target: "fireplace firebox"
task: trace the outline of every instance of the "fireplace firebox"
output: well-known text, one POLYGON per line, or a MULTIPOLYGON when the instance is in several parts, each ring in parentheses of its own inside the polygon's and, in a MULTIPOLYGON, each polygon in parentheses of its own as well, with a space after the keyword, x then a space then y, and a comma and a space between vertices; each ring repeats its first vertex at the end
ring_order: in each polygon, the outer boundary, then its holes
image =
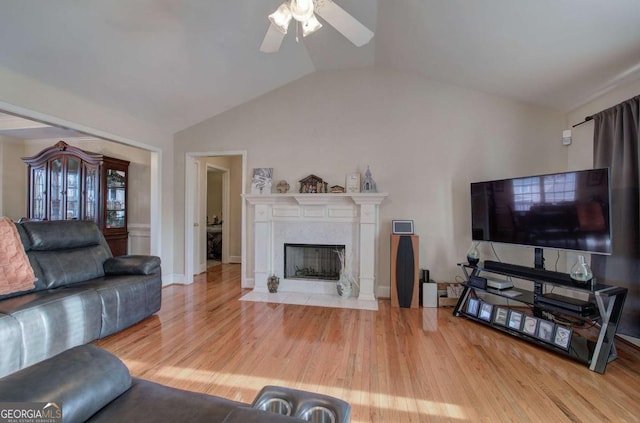
POLYGON ((345 245, 303 244, 294 244, 284 243, 284 279, 319 280, 335 281, 339 280, 341 268, 341 263, 337 252, 345 252, 345 245))

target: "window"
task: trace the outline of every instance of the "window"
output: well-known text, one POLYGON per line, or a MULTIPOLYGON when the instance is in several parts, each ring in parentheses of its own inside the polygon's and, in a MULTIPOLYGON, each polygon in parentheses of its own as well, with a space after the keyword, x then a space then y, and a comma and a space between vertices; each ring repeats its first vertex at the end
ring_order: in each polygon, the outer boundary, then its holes
POLYGON ((550 175, 544 177, 544 203, 556 203, 575 200, 576 188, 576 177, 575 173, 570 173, 566 174, 550 175))
POLYGON ((533 205, 541 202, 540 181, 540 177, 529 177, 527 178, 513 179, 514 207, 516 211, 528 211, 533 205))
POLYGON ((543 203, 558 203, 570 201, 574 201, 576 192, 576 177, 575 173, 567 173, 565 174, 550 175, 541 177, 530 177, 517 179, 513 179, 514 207, 516 211, 528 211, 533 205, 543 203))

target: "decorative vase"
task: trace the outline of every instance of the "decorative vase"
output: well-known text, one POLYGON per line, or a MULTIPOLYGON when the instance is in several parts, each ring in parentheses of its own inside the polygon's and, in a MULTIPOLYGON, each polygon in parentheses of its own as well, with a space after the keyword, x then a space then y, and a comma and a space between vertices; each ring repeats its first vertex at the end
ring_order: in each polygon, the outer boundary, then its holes
POLYGON ((592 278, 593 274, 583 255, 579 255, 578 259, 571 269, 570 276, 572 280, 578 283, 585 284, 589 282, 592 278))
POLYGON ((280 180, 276 187, 278 193, 286 193, 289 191, 290 187, 290 186, 286 180, 280 180))
POLYGON ((268 288, 268 289, 270 293, 276 293, 278 289, 279 283, 279 279, 277 276, 273 275, 268 278, 267 284, 268 288))
POLYGON ((479 256, 480 258, 479 252, 477 248, 477 243, 472 242, 472 243, 469 249, 466 254, 467 260, 470 265, 474 266, 478 264, 479 262, 479 256))
POLYGON ((351 296, 352 292, 352 283, 348 275, 341 273, 340 278, 336 285, 338 294, 341 296, 346 298, 351 296))

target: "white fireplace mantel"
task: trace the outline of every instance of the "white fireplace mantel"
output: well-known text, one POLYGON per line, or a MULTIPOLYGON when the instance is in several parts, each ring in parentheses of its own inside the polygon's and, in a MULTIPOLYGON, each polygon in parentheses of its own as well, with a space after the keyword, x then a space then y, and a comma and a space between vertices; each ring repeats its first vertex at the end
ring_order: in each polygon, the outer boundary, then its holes
POLYGON ((345 200, 350 200, 355 204, 364 204, 379 205, 389 195, 386 193, 337 193, 315 194, 289 193, 284 194, 246 194, 242 196, 252 205, 261 204, 289 203, 294 202, 300 205, 328 205, 341 203, 345 200))
POLYGON ((358 255, 358 275, 360 288, 358 299, 375 301, 375 277, 377 266, 379 227, 379 206, 388 195, 387 193, 314 194, 244 194, 244 198, 253 209, 254 237, 254 292, 268 292, 267 280, 270 275, 276 273, 275 269, 278 265, 274 260, 279 241, 278 234, 274 234, 274 225, 299 225, 307 223, 321 224, 322 228, 329 229, 334 225, 338 228, 344 228, 338 225, 353 225, 356 239, 352 248, 358 255))

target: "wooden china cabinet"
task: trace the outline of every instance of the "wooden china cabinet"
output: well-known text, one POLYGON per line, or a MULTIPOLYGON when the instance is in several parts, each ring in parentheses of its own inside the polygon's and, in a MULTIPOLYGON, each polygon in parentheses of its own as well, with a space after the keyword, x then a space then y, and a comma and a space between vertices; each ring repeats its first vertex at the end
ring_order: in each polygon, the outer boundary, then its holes
POLYGON ((127 197, 129 161, 114 158, 82 150, 69 145, 65 141, 60 141, 53 146, 43 150, 35 156, 21 158, 28 166, 27 201, 27 218, 37 220, 93 220, 101 229, 114 256, 127 254, 128 235, 127 226, 127 197))

